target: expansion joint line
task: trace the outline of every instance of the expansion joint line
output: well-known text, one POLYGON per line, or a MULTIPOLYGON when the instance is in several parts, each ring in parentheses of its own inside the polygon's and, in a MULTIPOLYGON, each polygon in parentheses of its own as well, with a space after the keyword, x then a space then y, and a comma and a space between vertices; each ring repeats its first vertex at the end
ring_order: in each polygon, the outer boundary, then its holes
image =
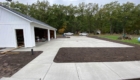
POLYGON ((49 68, 46 73, 42 79, 43 80, 44 80, 50 69, 53 63, 52 62, 49 68))
POLYGON ((75 64, 76 70, 78 77, 79 80, 80 80, 80 75, 79 77, 78 69, 76 65, 76 62, 75 64))
POLYGON ((102 63, 112 71, 118 76, 121 78, 121 75, 120 77, 118 73, 117 73, 107 65, 106 64, 102 62, 102 63))

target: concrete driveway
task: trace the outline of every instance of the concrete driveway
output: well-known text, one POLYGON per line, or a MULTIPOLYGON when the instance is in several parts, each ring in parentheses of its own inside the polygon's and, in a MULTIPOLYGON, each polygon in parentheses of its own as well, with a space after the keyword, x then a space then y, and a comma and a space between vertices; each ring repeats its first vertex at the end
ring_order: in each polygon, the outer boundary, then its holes
MULTIPOLYGON (((11 79, 4 78, 1 80, 40 80, 38 79, 45 80, 117 80, 135 78, 140 78, 140 61, 124 62, 99 62, 73 63, 54 63, 53 60, 59 49, 59 48, 64 47, 120 47, 124 48, 128 47, 132 47, 134 46, 125 45, 118 43, 111 42, 107 41, 90 38, 83 36, 71 36, 71 38, 60 38, 53 40, 49 42, 42 43, 42 45, 38 45, 37 47, 34 47, 34 50, 40 50, 44 52, 24 67, 10 78, 11 79)), ((31 48, 21 48, 23 49, 18 49, 21 51, 30 51, 31 48)))

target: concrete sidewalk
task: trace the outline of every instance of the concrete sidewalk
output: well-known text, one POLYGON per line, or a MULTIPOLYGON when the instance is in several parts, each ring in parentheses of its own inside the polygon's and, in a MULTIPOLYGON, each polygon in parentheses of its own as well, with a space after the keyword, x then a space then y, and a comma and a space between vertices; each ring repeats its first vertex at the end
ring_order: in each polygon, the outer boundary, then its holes
MULTIPOLYGON (((89 62, 83 63, 54 63, 53 60, 59 49, 59 48, 64 47, 120 47, 124 48, 128 47, 132 47, 134 46, 125 45, 102 40, 95 39, 82 36, 71 36, 71 38, 58 38, 58 39, 43 43, 43 44, 33 48, 35 49, 33 50, 41 50, 44 52, 36 58, 11 77, 11 78, 22 79, 40 79, 41 77, 41 80, 116 80, 125 79, 136 78, 140 78, 140 74, 139 76, 140 70, 140 61, 124 62, 93 62, 87 63, 89 62)), ((31 49, 29 48, 23 48, 18 50, 22 51, 28 51, 31 49)))

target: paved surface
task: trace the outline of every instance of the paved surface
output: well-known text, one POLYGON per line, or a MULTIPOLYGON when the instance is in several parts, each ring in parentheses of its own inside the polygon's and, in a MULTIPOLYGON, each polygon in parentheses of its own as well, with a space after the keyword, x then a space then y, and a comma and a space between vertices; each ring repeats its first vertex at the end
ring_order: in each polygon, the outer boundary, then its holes
MULTIPOLYGON (((29 79, 36 79, 41 78, 41 80, 116 80, 125 79, 136 78, 140 78, 140 74, 139 76, 140 70, 140 61, 128 62, 93 62, 87 63, 89 62, 83 63, 54 63, 53 60, 59 49, 59 48, 64 47, 121 47, 123 48, 128 47, 132 47, 132 46, 115 43, 97 39, 85 37, 84 36, 78 37, 73 36, 70 38, 60 38, 53 40, 49 42, 37 43, 38 46, 33 48, 35 50, 41 50, 45 51, 35 59, 28 64, 10 78, 29 79)), ((21 48, 23 49, 18 49, 21 51, 28 51, 32 48, 21 48)))

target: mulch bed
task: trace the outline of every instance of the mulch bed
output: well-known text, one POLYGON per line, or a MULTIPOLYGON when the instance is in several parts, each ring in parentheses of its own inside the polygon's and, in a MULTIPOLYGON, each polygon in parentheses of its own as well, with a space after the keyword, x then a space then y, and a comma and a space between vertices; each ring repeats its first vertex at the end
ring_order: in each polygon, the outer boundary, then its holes
MULTIPOLYGON (((111 62, 126 61, 131 61, 140 60, 140 46, 138 45, 133 45, 128 43, 116 41, 111 40, 102 38, 100 38, 96 37, 99 39, 110 41, 114 42, 121 43, 133 46, 134 46, 136 47, 128 48, 90 48, 92 47, 87 48, 89 47, 85 48, 84 47, 82 48, 83 47, 75 48, 68 47, 66 48, 60 48, 54 60, 54 62, 60 63, 71 62, 111 62)), ((95 37, 94 37, 92 38, 97 38, 95 37)))
POLYGON ((42 53, 42 51, 34 51, 34 56, 33 54, 32 56, 30 51, 24 51, 22 52, 9 52, 5 54, 0 54, 0 78, 5 77, 10 77, 11 76, 27 64, 32 60, 42 53))
POLYGON ((65 36, 59 35, 57 35, 57 38, 71 38, 69 36, 63 37, 65 36))
POLYGON ((140 80, 140 78, 135 78, 137 79, 124 79, 127 80, 140 80))
POLYGON ((0 48, 0 50, 4 49, 6 48, 0 48))

